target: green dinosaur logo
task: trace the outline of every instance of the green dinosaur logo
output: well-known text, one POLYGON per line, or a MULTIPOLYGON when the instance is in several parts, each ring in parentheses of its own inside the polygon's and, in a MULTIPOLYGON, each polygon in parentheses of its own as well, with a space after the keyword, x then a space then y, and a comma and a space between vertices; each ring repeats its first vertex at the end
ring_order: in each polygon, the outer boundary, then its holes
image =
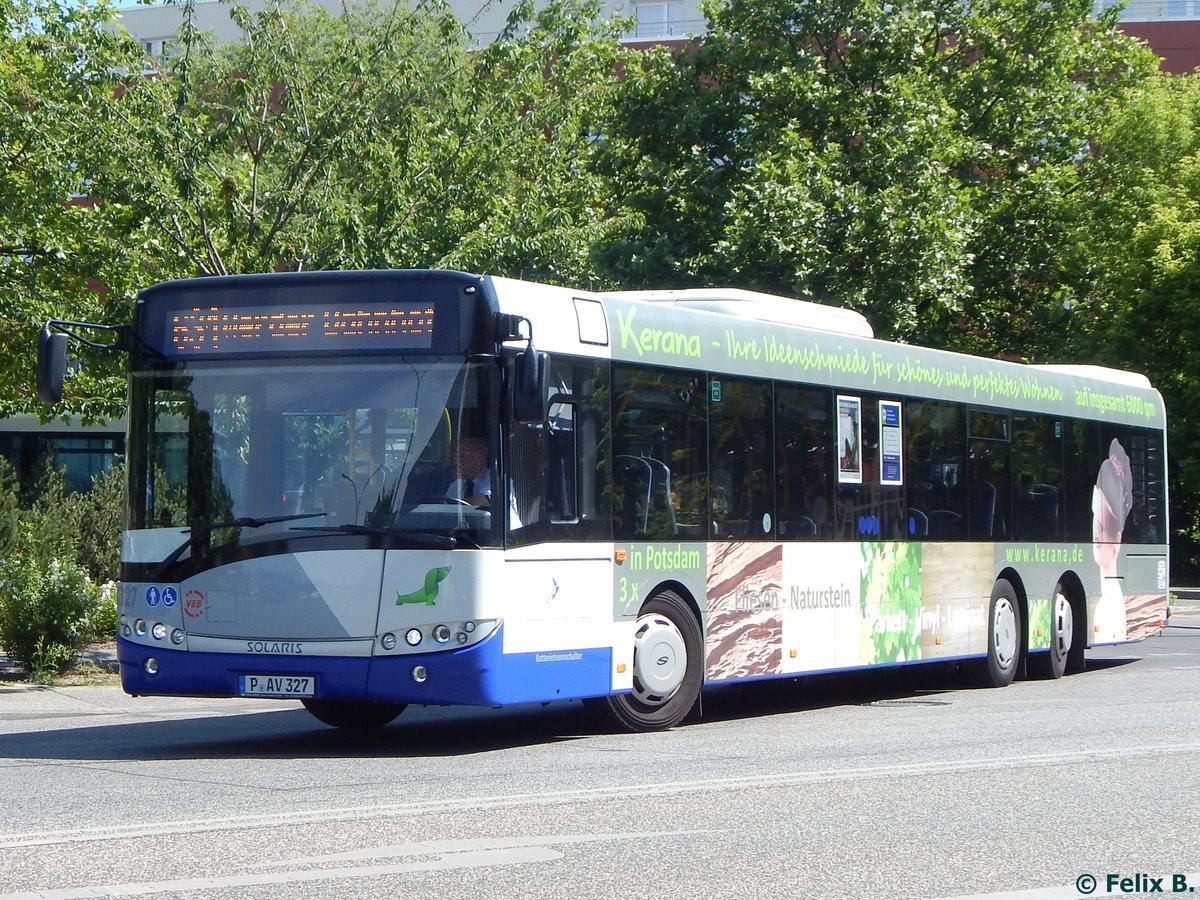
POLYGON ((436 605, 436 600, 439 590, 438 584, 445 579, 451 571, 451 567, 436 567, 426 573, 423 586, 419 590, 403 595, 398 594, 395 601, 396 605, 414 604, 424 604, 430 606, 436 605))

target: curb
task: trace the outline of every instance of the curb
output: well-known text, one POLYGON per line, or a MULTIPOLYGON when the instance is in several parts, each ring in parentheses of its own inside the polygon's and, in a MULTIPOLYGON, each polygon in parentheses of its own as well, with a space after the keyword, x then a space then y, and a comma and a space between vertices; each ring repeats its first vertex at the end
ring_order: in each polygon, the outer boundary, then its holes
MULTIPOLYGON (((108 673, 115 674, 119 672, 119 664, 115 645, 102 644, 86 647, 77 653, 75 657, 75 665, 86 664, 91 664, 108 673)), ((25 674, 24 669, 0 651, 0 684, 14 684, 14 679, 23 678, 25 674)))

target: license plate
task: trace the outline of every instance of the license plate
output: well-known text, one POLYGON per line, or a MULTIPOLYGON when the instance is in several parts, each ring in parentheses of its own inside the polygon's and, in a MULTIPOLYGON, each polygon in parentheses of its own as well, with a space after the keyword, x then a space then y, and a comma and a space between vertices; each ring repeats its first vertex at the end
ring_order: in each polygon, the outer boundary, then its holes
POLYGON ((251 674, 238 675, 239 695, 247 697, 275 697, 284 698, 288 697, 309 698, 313 697, 315 692, 315 676, 251 674))

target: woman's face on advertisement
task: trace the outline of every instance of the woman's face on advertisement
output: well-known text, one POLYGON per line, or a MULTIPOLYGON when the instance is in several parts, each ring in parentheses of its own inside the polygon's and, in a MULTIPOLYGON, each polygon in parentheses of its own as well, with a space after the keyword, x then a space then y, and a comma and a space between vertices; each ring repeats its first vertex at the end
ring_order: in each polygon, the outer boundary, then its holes
POLYGON ((1092 510, 1093 514, 1093 549, 1096 562, 1104 571, 1111 571, 1115 566, 1122 536, 1122 531, 1117 518, 1099 486, 1093 488, 1092 510))

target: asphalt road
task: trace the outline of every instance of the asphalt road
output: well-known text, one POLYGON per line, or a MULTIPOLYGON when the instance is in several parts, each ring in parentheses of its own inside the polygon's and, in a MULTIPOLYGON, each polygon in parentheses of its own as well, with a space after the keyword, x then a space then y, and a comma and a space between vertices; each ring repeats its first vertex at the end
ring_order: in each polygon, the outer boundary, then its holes
POLYGON ((327 729, 294 704, 274 701, 133 699, 107 686, 51 689, 0 684, 0 899, 120 896, 231 898, 782 898, 1054 898, 1144 896, 1200 891, 1200 618, 1177 617, 1160 638, 1090 653, 1088 671, 1056 682, 1022 681, 1002 690, 970 689, 949 669, 910 670, 742 686, 708 694, 703 721, 655 735, 606 734, 577 703, 495 710, 409 709, 396 723, 368 738, 327 729))

